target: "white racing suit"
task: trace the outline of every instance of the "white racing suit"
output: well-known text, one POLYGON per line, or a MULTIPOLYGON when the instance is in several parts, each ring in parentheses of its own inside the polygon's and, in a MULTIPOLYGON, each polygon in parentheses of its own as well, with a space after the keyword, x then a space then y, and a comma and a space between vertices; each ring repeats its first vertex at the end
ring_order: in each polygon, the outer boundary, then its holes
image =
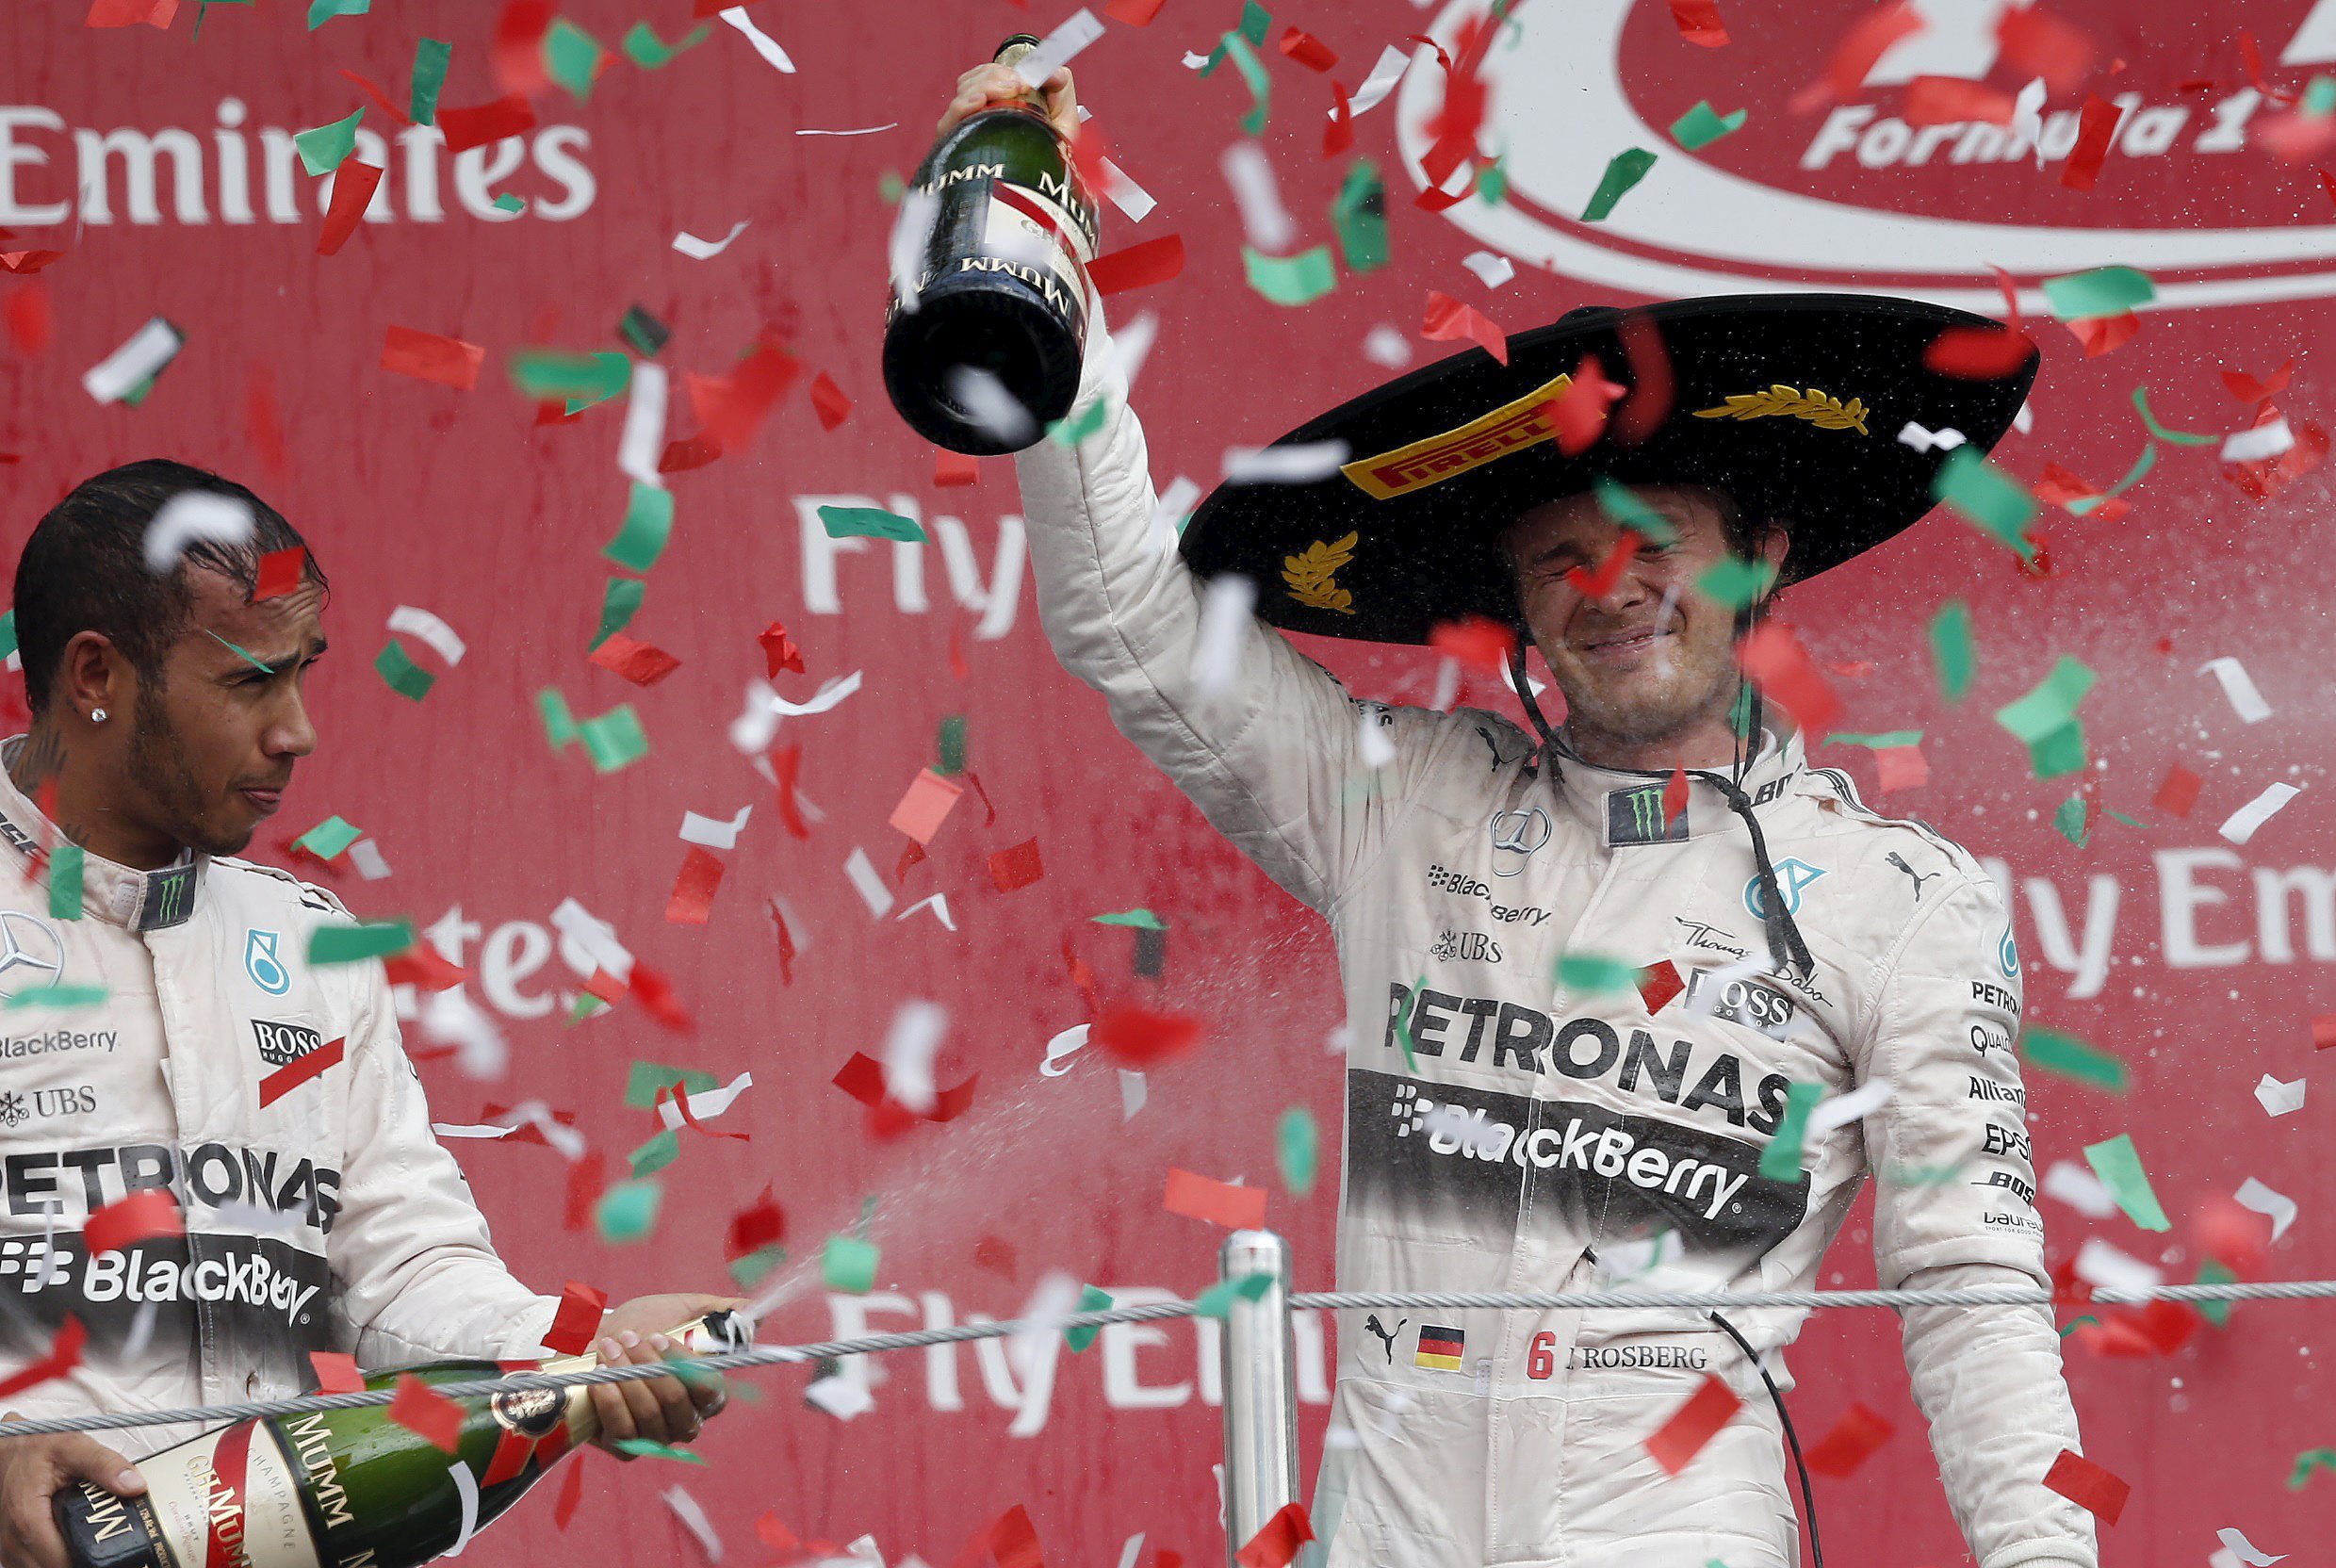
MULTIPOLYGON (((1999 893, 1969 854, 1920 825, 1878 817, 1839 772, 1809 766, 1798 740, 1768 740, 1742 780, 1815 971, 1788 976, 1771 965, 1749 830, 1709 782, 1692 782, 1683 822, 1664 823, 1663 777, 1538 759, 1535 743, 1503 717, 1361 703, 1262 622, 1244 626, 1231 682, 1204 694, 1194 675, 1201 592, 1155 517, 1144 438, 1098 324, 1074 419, 1103 399, 1103 422, 1070 449, 1045 438, 1017 460, 1043 621, 1062 663, 1107 696, 1116 723, 1266 874, 1333 925, 1351 1029, 1337 1282, 1348 1291, 1572 1291, 1609 1278, 1687 1290, 1807 1288, 1870 1170, 1879 1179, 1874 1251, 1885 1288, 2045 1283, 2018 1066, 2020 970, 1999 893), (1792 1181, 1758 1169, 1796 1082, 1836 1096, 1879 1080, 1892 1091, 1877 1110, 1808 1139, 1792 1181), (1566 953, 1674 967, 1687 988, 1651 1013, 1639 991, 1568 991, 1553 976, 1566 953), (1364 760, 1364 726, 1394 753, 1376 769, 1364 760)), ((1777 1418, 1752 1364, 1699 1312, 1343 1312, 1332 1444, 1315 1521, 1332 1567, 1787 1568, 1799 1559, 1777 1418), (1743 1407, 1674 1478, 1644 1446, 1710 1375, 1723 1380, 1743 1407)), ((2044 1307, 1908 1310, 1903 1352, 1953 1512, 1983 1568, 2096 1562, 2091 1516, 2041 1483, 2060 1452, 2080 1447, 2050 1315, 2044 1307)), ((1793 1340, 1805 1315, 1771 1309, 1726 1315, 1765 1354, 1793 1340)))
MULTIPOLYGON (((65 1376, 0 1398, 0 1409, 31 1417, 276 1397, 315 1388, 309 1351, 351 1350, 368 1366, 457 1357, 513 1359, 535 1355, 559 1302, 528 1290, 502 1266, 459 1168, 432 1134, 422 1089, 405 1054, 380 961, 313 967, 304 958, 313 930, 353 923, 335 897, 281 872, 237 859, 197 857, 148 873, 87 857, 79 918, 53 915, 46 873, 32 858, 59 837, 3 773, 0 776, 0 1377, 45 1355, 69 1315, 88 1332, 80 1364, 65 1376), (168 1187, 181 1207, 186 1233, 93 1255, 82 1233, 91 1211, 147 1187, 168 1187), (61 1006, 48 998, 102 989, 104 1000, 61 1006)), ((103 1431, 98 1439, 135 1460, 194 1433, 183 1425, 103 1431)))

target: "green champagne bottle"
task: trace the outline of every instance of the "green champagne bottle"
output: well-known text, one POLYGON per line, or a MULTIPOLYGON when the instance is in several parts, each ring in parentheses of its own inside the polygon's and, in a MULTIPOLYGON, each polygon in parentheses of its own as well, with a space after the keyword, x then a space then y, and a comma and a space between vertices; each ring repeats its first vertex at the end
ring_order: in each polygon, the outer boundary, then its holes
MULTIPOLYGON (((416 1568, 457 1544, 465 1509, 452 1466, 466 1469, 478 1494, 474 1529, 505 1512, 562 1456, 596 1436, 597 1420, 584 1386, 562 1389, 522 1389, 463 1402, 465 1419, 452 1455, 390 1419, 384 1405, 249 1420, 212 1430, 139 1462, 147 1492, 123 1498, 85 1481, 56 1494, 55 1512, 75 1568, 416 1568)), ((484 1361, 450 1361, 368 1375, 368 1388, 389 1389, 405 1371, 432 1385, 491 1379, 514 1371, 571 1371, 596 1365, 596 1357, 584 1355, 523 1365, 484 1361)), ((738 1315, 716 1313, 672 1331, 684 1349, 696 1354, 743 1348, 749 1338, 738 1315)))
MULTIPOLYGON (((1098 214, 1064 142, 1034 99, 977 111, 941 138, 922 163, 904 207, 929 203, 933 226, 914 265, 918 271, 913 302, 893 290, 888 311, 882 365, 888 392, 906 422, 927 439, 957 452, 989 456, 1027 447, 1048 424, 1067 415, 1077 393, 1085 340, 1087 265, 1095 256, 1098 214), (1009 416, 998 418, 1001 390, 1009 416)), ((997 53, 998 62, 1012 65, 1039 41, 1016 34, 997 53)))

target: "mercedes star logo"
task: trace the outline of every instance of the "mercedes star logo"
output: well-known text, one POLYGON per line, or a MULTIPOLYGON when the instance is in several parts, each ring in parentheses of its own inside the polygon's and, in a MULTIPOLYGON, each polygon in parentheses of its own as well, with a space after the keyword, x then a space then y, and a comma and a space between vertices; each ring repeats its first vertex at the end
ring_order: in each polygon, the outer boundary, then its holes
POLYGON ((40 919, 19 910, 0 910, 0 997, 13 997, 28 990, 56 986, 61 978, 63 955, 61 940, 55 929, 40 919))

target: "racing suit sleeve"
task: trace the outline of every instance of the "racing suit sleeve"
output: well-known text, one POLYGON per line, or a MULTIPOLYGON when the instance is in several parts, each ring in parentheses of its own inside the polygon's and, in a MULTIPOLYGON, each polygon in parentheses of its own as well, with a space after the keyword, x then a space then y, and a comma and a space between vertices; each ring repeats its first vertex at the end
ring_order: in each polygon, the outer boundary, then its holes
MULTIPOLYGON (((2011 1044, 2019 1031, 2020 985, 2004 907, 1985 875, 1969 871, 1919 909, 1887 961, 1859 1057, 1858 1077, 1887 1079, 1894 1092, 1862 1125, 1877 1183, 1876 1259, 1884 1289, 2047 1285, 2019 1070, 2011 1044)), ((2091 1568, 2098 1561, 2092 1515, 2042 1482, 2063 1449, 2082 1451, 2073 1408, 2063 1378, 2059 1337, 2047 1306, 1915 1307, 1903 1313, 1903 1355, 1953 1514, 1982 1568, 2050 1563, 2091 1568)))
POLYGON ((560 1301, 530 1291, 507 1270, 492 1246, 488 1227, 456 1162, 433 1135, 423 1088, 403 1047, 384 975, 375 965, 362 981, 349 1037, 351 1138, 327 1250, 341 1292, 340 1310, 357 1331, 355 1352, 361 1365, 377 1366, 445 1358, 533 1359, 560 1301))
POLYGON ((1265 873, 1303 903, 1326 913, 1382 835, 1384 821, 1402 797, 1399 771, 1427 753, 1437 714, 1423 710, 1354 705, 1339 682, 1261 621, 1240 627, 1233 672, 1219 690, 1204 691, 1193 669, 1201 631, 1203 587, 1175 549, 1173 532, 1153 521, 1155 503, 1143 429, 1128 404, 1128 382, 1095 313, 1073 421, 1102 404, 1102 425, 1070 448, 1045 437, 1016 458, 1042 622, 1063 666, 1106 696, 1115 724, 1265 873), (1380 726, 1398 755, 1372 788, 1359 736, 1365 720, 1380 726))

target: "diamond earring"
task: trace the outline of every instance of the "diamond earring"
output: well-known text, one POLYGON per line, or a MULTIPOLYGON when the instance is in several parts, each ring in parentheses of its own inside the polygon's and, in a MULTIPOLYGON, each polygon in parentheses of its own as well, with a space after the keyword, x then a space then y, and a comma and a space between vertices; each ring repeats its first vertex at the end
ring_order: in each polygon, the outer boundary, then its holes
POLYGON ((106 722, 107 715, 106 710, 101 707, 92 709, 90 712, 90 719, 92 723, 99 724, 106 722))

